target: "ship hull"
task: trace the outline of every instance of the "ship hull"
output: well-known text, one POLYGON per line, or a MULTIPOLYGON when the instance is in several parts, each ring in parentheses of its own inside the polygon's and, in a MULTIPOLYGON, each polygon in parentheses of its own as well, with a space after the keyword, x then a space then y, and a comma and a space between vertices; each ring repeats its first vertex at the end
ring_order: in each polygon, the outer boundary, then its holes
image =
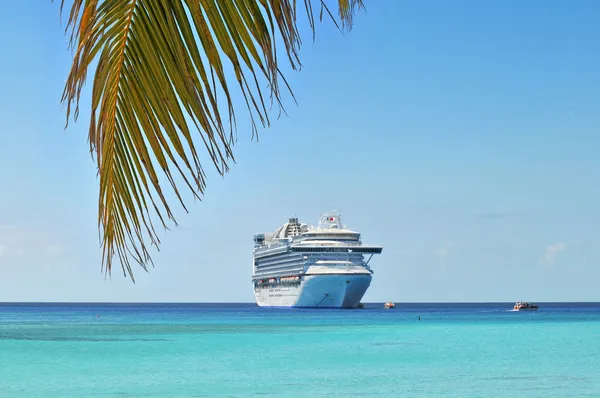
POLYGON ((343 273, 339 274, 332 274, 310 275, 305 276, 300 284, 295 286, 257 286, 254 291, 257 305, 263 307, 306 308, 356 308, 360 302, 370 285, 372 278, 371 274, 343 273))

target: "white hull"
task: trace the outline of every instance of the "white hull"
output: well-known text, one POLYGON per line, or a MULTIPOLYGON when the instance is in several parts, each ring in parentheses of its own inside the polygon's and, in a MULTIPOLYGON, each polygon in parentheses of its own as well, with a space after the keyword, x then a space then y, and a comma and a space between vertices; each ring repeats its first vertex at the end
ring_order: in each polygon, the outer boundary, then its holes
POLYGON ((255 297, 257 304, 261 307, 292 307, 315 308, 356 308, 370 285, 372 278, 371 274, 343 273, 334 274, 307 275, 298 286, 280 286, 276 287, 262 286, 255 287, 255 297))

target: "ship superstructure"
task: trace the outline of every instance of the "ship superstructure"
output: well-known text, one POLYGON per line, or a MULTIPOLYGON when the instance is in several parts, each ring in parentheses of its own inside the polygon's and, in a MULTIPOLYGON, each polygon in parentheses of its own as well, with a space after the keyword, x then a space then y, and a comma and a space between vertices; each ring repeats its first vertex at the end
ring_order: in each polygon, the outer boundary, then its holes
POLYGON ((332 212, 321 215, 317 228, 299 222, 297 218, 291 218, 274 232, 254 235, 253 270, 253 282, 256 301, 259 306, 272 307, 352 308, 356 308, 370 285, 373 273, 369 263, 374 254, 382 253, 382 246, 362 244, 360 233, 351 230, 342 224, 340 214, 332 212))

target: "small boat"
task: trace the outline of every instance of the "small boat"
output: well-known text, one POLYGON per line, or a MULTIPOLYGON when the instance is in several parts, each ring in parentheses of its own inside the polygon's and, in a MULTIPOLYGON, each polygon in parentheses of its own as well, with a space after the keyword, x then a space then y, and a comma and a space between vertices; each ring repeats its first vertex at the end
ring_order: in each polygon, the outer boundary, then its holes
POLYGON ((513 307, 513 310, 520 311, 535 311, 539 308, 536 304, 525 302, 518 301, 513 307))
POLYGON ((384 304, 384 308, 387 309, 393 309, 395 306, 396 305, 392 302, 387 302, 384 304))

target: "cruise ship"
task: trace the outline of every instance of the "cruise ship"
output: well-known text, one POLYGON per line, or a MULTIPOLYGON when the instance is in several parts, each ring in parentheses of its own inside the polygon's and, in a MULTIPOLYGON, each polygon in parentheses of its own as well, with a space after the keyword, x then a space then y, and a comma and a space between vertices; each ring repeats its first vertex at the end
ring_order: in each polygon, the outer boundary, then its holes
POLYGON ((321 215, 317 228, 300 222, 295 218, 291 218, 273 233, 262 233, 254 236, 253 264, 253 274, 252 278, 256 303, 262 307, 348 308, 356 308, 370 285, 373 273, 369 263, 374 254, 382 253, 382 246, 362 244, 360 233, 348 229, 341 221, 341 215, 334 211, 321 215))

